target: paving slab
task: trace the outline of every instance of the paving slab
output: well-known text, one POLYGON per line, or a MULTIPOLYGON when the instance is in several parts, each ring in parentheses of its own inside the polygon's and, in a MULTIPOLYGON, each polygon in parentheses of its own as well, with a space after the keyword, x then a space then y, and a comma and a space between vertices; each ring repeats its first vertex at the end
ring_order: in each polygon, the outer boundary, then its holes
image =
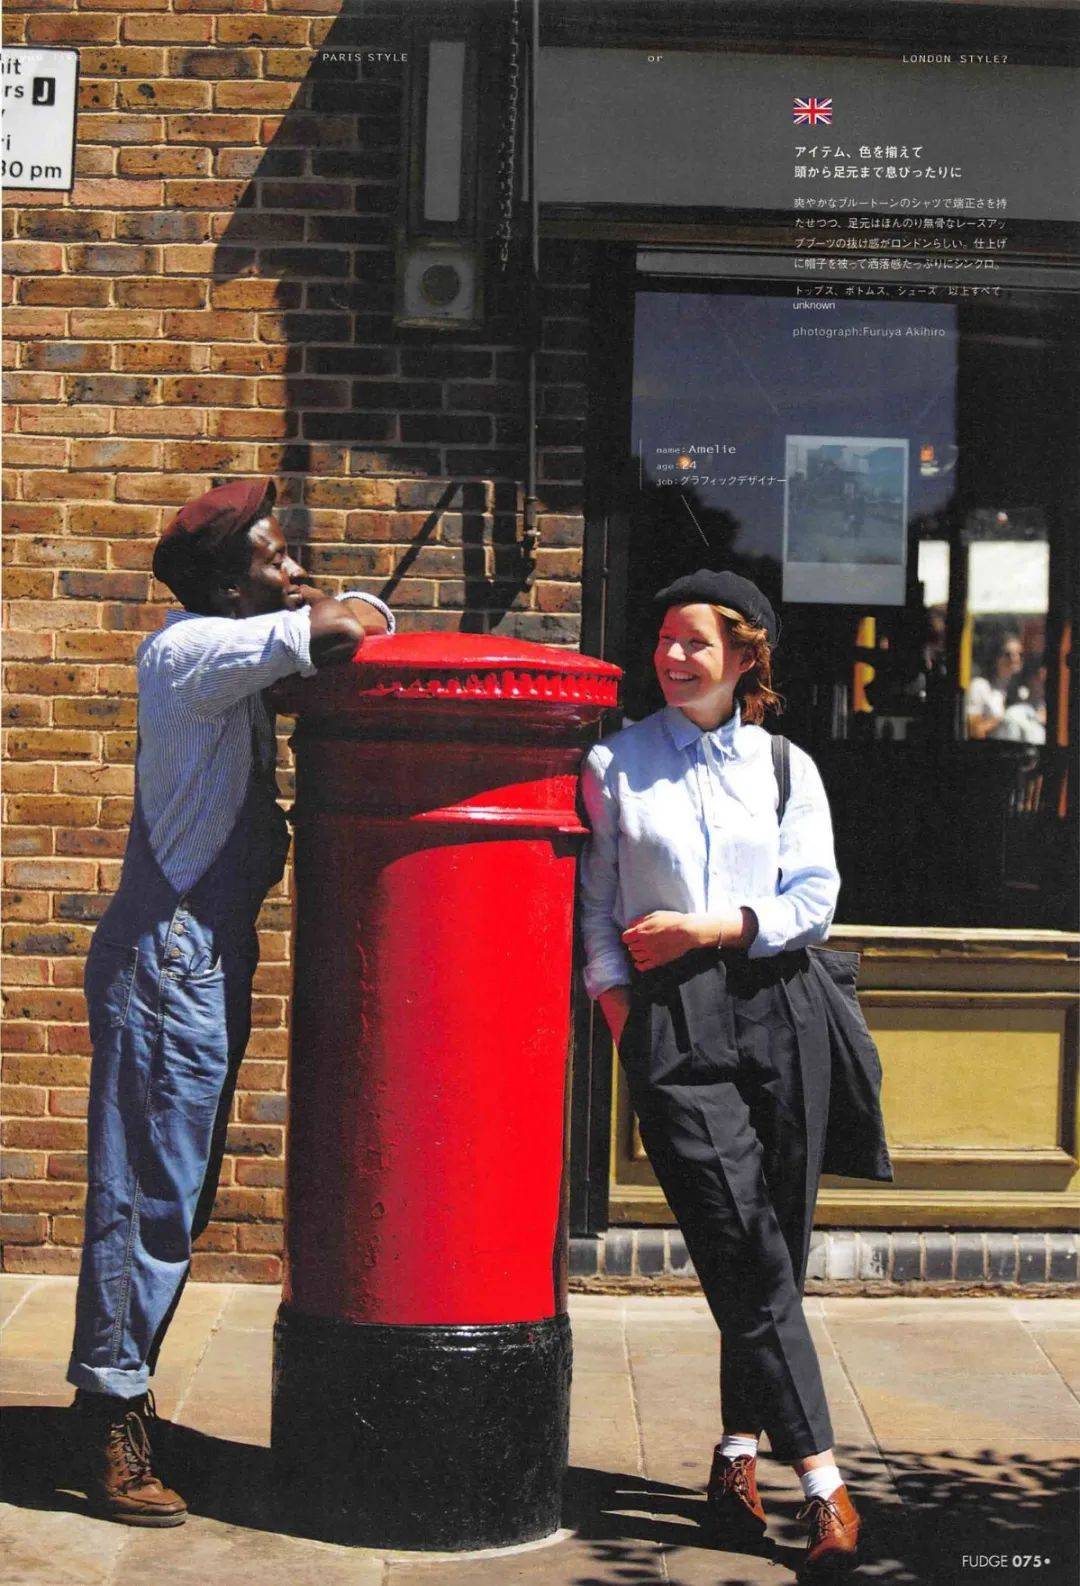
MULTIPOLYGON (((801 1492, 792 1471, 763 1456, 758 1472, 771 1526, 758 1553, 719 1551, 703 1525, 703 1488, 719 1423, 718 1334, 701 1297, 574 1297, 575 1363, 571 1448, 563 1517, 568 1534, 550 1545, 484 1556, 411 1556, 338 1546, 288 1533, 270 1477, 268 1440, 271 1331, 279 1296, 271 1288, 190 1285, 163 1353, 157 1383, 162 1422, 155 1439, 162 1471, 190 1500, 188 1525, 165 1533, 130 1531, 90 1518, 72 1480, 67 1437, 69 1390, 63 1379, 74 1299, 72 1279, 0 1279, 0 1301, 9 1319, 2 1346, 7 1408, 0 1424, 9 1508, 0 1511, 3 1586, 207 1586, 548 1586, 787 1586, 802 1551, 801 1492)), ((1080 1370, 1080 1304, 1074 1301, 848 1299, 816 1296, 807 1306, 833 1413, 839 1459, 865 1520, 864 1565, 855 1579, 892 1586, 1076 1586, 1075 1498, 1080 1409, 1068 1386, 1080 1370), (980 1569, 971 1559, 1000 1554, 1043 1559, 1037 1567, 980 1569)))
POLYGON ((1080 1398, 1080 1329, 1057 1327, 1043 1327, 1032 1325, 1029 1329, 1032 1338, 1072 1392, 1080 1398))
POLYGON ((0 1569, 5 1586, 108 1586, 114 1578, 114 1569, 130 1534, 120 1527, 91 1519, 74 1502, 71 1511, 0 1505, 0 1569))
POLYGON ((28 1293, 40 1280, 33 1276, 9 1275, 6 1280, 0 1293, 0 1328, 4 1327, 10 1319, 13 1313, 22 1303, 28 1293))

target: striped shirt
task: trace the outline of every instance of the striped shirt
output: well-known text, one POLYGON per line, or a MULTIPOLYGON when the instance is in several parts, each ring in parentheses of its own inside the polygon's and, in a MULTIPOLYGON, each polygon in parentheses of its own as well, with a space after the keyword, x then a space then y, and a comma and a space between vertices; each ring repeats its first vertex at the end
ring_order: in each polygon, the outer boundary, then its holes
MULTIPOLYGON (((168 614, 164 627, 145 640, 137 652, 139 748, 137 766, 139 797, 152 851, 166 879, 180 894, 189 890, 205 872, 225 844, 247 795, 255 753, 263 770, 274 764, 274 722, 260 692, 290 674, 310 675, 316 670, 310 659, 310 607, 243 618, 203 616, 183 611, 168 614)), ((350 593, 344 597, 366 599, 385 615, 391 633, 396 625, 388 607, 374 596, 350 593)))

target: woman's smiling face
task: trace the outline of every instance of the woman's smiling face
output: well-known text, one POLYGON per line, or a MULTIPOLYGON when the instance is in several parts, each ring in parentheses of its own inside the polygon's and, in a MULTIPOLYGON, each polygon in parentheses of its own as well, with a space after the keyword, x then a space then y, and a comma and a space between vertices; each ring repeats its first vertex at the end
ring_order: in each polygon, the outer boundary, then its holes
POLYGON ((734 691, 740 676, 754 663, 746 648, 733 644, 728 624, 709 604, 697 603, 670 607, 664 617, 654 654, 654 666, 666 703, 677 707, 698 725, 709 730, 729 718, 734 707, 734 691))

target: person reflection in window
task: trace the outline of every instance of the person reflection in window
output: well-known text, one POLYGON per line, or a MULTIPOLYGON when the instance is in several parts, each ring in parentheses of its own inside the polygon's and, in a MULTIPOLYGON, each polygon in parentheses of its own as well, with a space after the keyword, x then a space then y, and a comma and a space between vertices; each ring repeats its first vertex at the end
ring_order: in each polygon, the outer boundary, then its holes
POLYGON ((1047 667, 1044 658, 1040 661, 1026 669, 1022 678, 1010 692, 1002 723, 995 735, 998 739, 1042 746, 1046 741, 1046 687, 1047 667))
POLYGON ((984 673, 973 678, 968 692, 966 710, 969 738, 981 740, 998 737, 1005 719, 1009 686, 1023 668, 1024 655, 1021 637, 1014 631, 1007 631, 998 635, 989 648, 984 673))

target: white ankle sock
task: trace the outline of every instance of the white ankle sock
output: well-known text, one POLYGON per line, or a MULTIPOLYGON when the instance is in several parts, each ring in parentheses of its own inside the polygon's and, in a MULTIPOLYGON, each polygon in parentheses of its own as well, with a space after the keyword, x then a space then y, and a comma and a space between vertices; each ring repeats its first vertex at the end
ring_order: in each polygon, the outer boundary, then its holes
POLYGON ((720 1451, 723 1456, 732 1459, 743 1456, 756 1457, 758 1446, 758 1439, 750 1437, 724 1434, 721 1440, 720 1451))
POLYGON ((816 1498, 828 1498, 844 1483, 836 1464, 830 1464, 812 1468, 800 1476, 800 1480, 805 1498, 809 1500, 816 1498))

